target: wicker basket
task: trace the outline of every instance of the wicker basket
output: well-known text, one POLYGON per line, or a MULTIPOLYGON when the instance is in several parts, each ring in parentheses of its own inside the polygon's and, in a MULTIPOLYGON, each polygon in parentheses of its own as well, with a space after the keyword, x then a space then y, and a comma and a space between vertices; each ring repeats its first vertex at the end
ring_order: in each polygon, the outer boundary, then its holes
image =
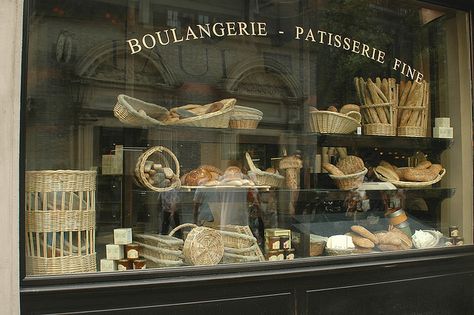
POLYGON ((238 254, 234 254, 226 251, 224 254, 222 263, 236 263, 255 262, 260 261, 259 257, 246 255, 238 254))
POLYGON ((360 113, 356 112, 351 112, 344 114, 328 111, 309 111, 310 121, 310 128, 311 132, 326 133, 331 133, 348 134, 353 132, 360 126, 361 118, 360 113))
POLYGON ((429 106, 429 98, 430 90, 429 83, 424 81, 421 83, 412 83, 420 85, 416 87, 421 89, 418 98, 413 102, 406 101, 405 104, 399 104, 398 111, 398 125, 397 132, 399 136, 414 137, 426 137, 427 133, 428 110, 429 106), (409 103, 406 107, 405 105, 409 103))
POLYGON ((189 224, 183 224, 178 226, 169 233, 169 236, 173 236, 174 233, 180 229, 187 227, 192 227, 192 230, 188 234, 184 243, 183 252, 186 263, 193 265, 216 265, 221 261, 224 254, 224 246, 221 234, 218 230, 187 223, 189 224))
POLYGON ((28 275, 46 275, 96 271, 95 230, 95 205, 96 171, 56 170, 46 170, 44 171, 27 171, 25 184, 26 202, 25 216, 26 222, 26 271, 28 275))
POLYGON ((235 105, 234 108, 234 115, 248 114, 263 117, 263 112, 257 109, 250 107, 235 105))
POLYGON ((365 168, 360 172, 356 173, 347 175, 339 176, 333 175, 329 175, 334 181, 340 190, 350 190, 359 188, 362 184, 364 179, 364 177, 367 172, 367 168, 365 168))
POLYGON ((140 185, 151 190, 162 192, 171 190, 180 187, 181 185, 179 177, 180 177, 180 167, 179 162, 173 152, 165 147, 161 146, 155 146, 147 150, 140 155, 137 161, 135 169, 135 176, 140 185), (160 164, 164 167, 170 167, 171 169, 173 163, 175 168, 174 173, 175 175, 171 182, 170 186, 166 187, 158 187, 150 183, 147 179, 145 173, 145 162, 151 160, 156 163, 160 164))
POLYGON ((217 228, 220 232, 222 236, 224 244, 224 263, 229 262, 260 261, 264 261, 265 258, 261 251, 256 239, 253 235, 249 226, 231 225, 217 226, 217 228), (226 254, 242 256, 248 256, 251 258, 233 257, 226 254))
POLYGON ((246 152, 246 157, 247 163, 250 169, 248 173, 249 177, 253 180, 256 185, 275 187, 281 187, 284 180, 284 176, 277 174, 263 171, 257 168, 253 162, 248 152, 246 152))
POLYGON ((243 114, 235 115, 235 114, 230 117, 229 126, 230 128, 239 129, 256 129, 259 123, 262 118, 262 116, 247 114, 243 114))
POLYGON ((234 110, 234 106, 236 102, 235 98, 221 100, 220 102, 224 104, 223 108, 215 112, 210 113, 188 118, 181 119, 173 122, 169 122, 168 125, 187 126, 196 127, 219 128, 228 128, 229 124, 230 117, 232 116, 234 110))
POLYGON ((389 182, 399 188, 418 188, 430 186, 440 181, 446 173, 446 169, 443 168, 436 178, 430 181, 424 182, 420 182, 400 181, 396 181, 390 180, 385 177, 381 174, 377 172, 376 168, 374 168, 374 172, 376 176, 379 180, 389 182))
POLYGON ((183 257, 183 252, 180 250, 173 250, 154 246, 145 244, 140 242, 136 242, 137 245, 138 243, 141 247, 140 255, 145 255, 148 257, 152 257, 160 260, 179 261, 183 261, 184 255, 183 257))
POLYGON ((396 135, 397 129, 397 107, 395 103, 384 103, 380 104, 366 105, 361 106, 362 116, 364 117, 363 132, 366 135, 394 136, 396 135), (385 114, 388 123, 375 122, 373 121, 378 121, 377 115, 377 111, 380 111, 385 114))
POLYGON ((326 247, 325 250, 326 254, 330 256, 348 255, 353 254, 355 253, 356 249, 333 249, 326 247))
POLYGON ((163 121, 168 117, 168 111, 166 108, 150 103, 122 94, 117 97, 117 102, 114 108, 114 115, 122 122, 129 125, 138 127, 158 125, 164 125, 163 121))
POLYGON ((166 235, 152 234, 134 234, 133 237, 136 241, 145 244, 157 247, 169 249, 174 250, 179 250, 183 248, 184 241, 178 238, 166 235))

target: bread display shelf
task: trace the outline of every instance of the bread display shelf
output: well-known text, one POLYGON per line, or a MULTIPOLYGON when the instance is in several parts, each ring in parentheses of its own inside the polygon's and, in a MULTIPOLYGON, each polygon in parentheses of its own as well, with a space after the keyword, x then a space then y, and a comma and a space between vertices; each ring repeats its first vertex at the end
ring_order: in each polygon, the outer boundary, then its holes
POLYGON ((180 187, 180 189, 186 191, 190 191, 198 189, 215 190, 223 189, 228 190, 238 190, 255 189, 267 191, 270 190, 271 187, 267 185, 257 185, 249 186, 251 185, 239 186, 224 185, 210 186, 202 186, 204 185, 198 186, 186 186, 184 185, 180 187))

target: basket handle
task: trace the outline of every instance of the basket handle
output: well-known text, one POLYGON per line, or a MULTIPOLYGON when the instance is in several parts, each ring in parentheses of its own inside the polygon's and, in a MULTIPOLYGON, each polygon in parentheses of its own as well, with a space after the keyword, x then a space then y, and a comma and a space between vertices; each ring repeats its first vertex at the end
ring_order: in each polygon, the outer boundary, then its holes
POLYGON ((186 224, 182 224, 176 227, 171 231, 170 232, 168 235, 169 236, 173 236, 174 234, 174 233, 183 228, 190 227, 194 228, 199 226, 195 225, 197 224, 189 223, 184 223, 186 224))
POLYGON ((355 119, 359 124, 361 121, 361 116, 360 112, 354 111, 349 111, 349 112, 345 114, 349 117, 355 119))
POLYGON ((249 166, 251 171, 255 173, 259 171, 258 170, 253 162, 249 153, 247 151, 245 154, 247 162, 249 166))

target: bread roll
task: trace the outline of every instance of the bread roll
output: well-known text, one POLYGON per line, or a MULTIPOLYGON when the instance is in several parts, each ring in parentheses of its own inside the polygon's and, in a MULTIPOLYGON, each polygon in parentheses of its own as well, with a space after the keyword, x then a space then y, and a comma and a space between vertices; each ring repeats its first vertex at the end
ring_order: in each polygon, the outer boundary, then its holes
POLYGON ((406 168, 403 172, 403 176, 405 180, 409 181, 420 182, 425 182, 430 181, 436 178, 438 174, 433 171, 436 169, 424 169, 406 168))
POLYGON ((347 105, 343 105, 340 110, 340 113, 345 114, 346 114, 351 111, 361 112, 360 111, 360 106, 359 106, 355 104, 345 104, 347 105))
POLYGON ((338 112, 337 108, 334 106, 330 106, 326 109, 329 111, 334 112, 338 112))
POLYGON ((354 245, 365 248, 374 248, 375 246, 375 245, 372 241, 367 238, 355 235, 352 235, 352 240, 354 244, 354 245))
POLYGON ((343 159, 339 160, 336 166, 345 174, 347 175, 356 173, 360 172, 365 168, 364 163, 362 159, 356 156, 352 156, 350 155, 343 159))
POLYGON ((236 166, 230 166, 224 171, 224 175, 223 175, 225 179, 240 179, 244 176, 243 175, 240 168, 236 166))

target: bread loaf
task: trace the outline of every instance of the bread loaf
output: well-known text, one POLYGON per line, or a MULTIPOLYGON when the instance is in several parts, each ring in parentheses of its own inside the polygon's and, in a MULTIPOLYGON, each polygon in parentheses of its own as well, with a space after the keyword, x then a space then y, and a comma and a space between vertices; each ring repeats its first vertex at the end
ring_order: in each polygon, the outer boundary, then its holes
POLYGON ((365 228, 365 227, 358 225, 353 225, 355 226, 351 226, 351 230, 355 233, 363 237, 368 239, 375 244, 378 244, 378 240, 376 236, 365 228))
POLYGON ((201 168, 196 168, 198 169, 193 170, 186 175, 185 180, 185 184, 189 186, 196 186, 204 184, 212 179, 212 176, 209 171, 206 170, 201 168))
POLYGON ((339 176, 344 176, 345 174, 335 166, 333 164, 327 163, 325 163, 321 166, 332 175, 339 176))
POLYGON ((422 162, 421 162, 417 165, 416 165, 415 169, 426 169, 428 168, 433 164, 429 161, 424 161, 422 162))
POLYGON ((430 181, 436 178, 438 174, 433 171, 436 169, 424 169, 406 168, 403 172, 403 176, 405 180, 409 181, 420 182, 425 182, 430 181))
POLYGON ((375 245, 372 241, 367 238, 362 237, 357 235, 352 235, 352 240, 355 245, 360 247, 367 248, 374 248, 375 246, 375 245))
POLYGON ((356 156, 352 156, 350 155, 343 159, 339 160, 336 166, 346 175, 353 174, 360 172, 365 168, 364 163, 362 159, 356 156))
POLYGON ((345 114, 346 114, 351 111, 361 112, 360 111, 360 107, 358 105, 352 104, 345 104, 347 105, 343 105, 340 110, 340 113, 345 114))
POLYGON ((396 172, 394 171, 390 168, 382 166, 380 166, 380 165, 375 168, 376 172, 386 178, 387 180, 392 181, 399 181, 400 179, 396 172))
POLYGON ((328 107, 327 110, 333 112, 338 112, 337 108, 336 107, 331 105, 331 106, 328 107))

